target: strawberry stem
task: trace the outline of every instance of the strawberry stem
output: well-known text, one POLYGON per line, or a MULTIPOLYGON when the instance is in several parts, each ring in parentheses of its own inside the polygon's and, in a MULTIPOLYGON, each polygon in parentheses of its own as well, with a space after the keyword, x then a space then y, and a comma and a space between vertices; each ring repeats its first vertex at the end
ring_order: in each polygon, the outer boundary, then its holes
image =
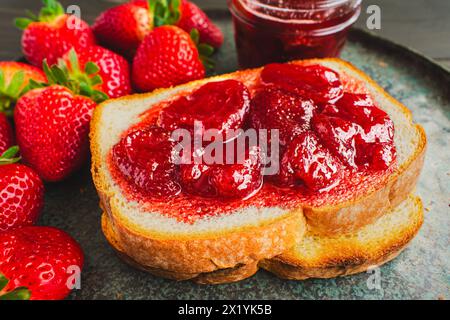
POLYGON ((23 287, 19 287, 14 289, 14 290, 1 294, 5 289, 10 281, 1 273, 0 274, 0 300, 29 300, 31 296, 31 293, 27 288, 23 287))
POLYGON ((25 11, 26 17, 19 18, 15 19, 15 24, 18 28, 23 30, 27 28, 30 23, 35 22, 52 22, 58 17, 65 14, 64 8, 58 1, 54 0, 43 0, 43 5, 38 16, 29 11, 25 11))
POLYGON ((16 163, 20 161, 21 159, 20 155, 19 157, 15 156, 17 155, 19 151, 19 147, 18 146, 14 146, 12 147, 11 147, 5 151, 0 155, 0 165, 4 165, 16 163))

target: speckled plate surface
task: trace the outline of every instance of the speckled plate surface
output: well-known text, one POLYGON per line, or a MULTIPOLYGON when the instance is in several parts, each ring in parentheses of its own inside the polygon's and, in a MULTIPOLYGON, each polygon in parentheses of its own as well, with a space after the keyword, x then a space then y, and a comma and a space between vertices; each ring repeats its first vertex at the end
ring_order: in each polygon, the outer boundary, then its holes
MULTIPOLYGON (((159 278, 134 269, 120 260, 109 246, 101 233, 99 201, 91 180, 87 166, 71 179, 63 183, 47 186, 46 205, 40 224, 63 228, 79 241, 86 255, 86 262, 82 277, 81 289, 73 292, 69 298, 76 299, 429 299, 450 298, 450 239, 450 73, 424 57, 397 45, 356 30, 351 35, 342 57, 363 70, 384 87, 389 93, 409 107, 413 112, 415 120, 425 127, 429 142, 425 166, 416 192, 422 197, 426 209, 424 224, 418 235, 400 256, 380 269, 380 288, 376 289, 369 285, 372 274, 368 273, 328 280, 287 281, 279 279, 267 272, 261 271, 251 278, 238 283, 214 286, 204 286, 186 282, 176 282, 159 278)), ((231 26, 226 12, 210 12, 226 33, 226 42, 218 55, 217 73, 231 72, 237 69, 231 26)))

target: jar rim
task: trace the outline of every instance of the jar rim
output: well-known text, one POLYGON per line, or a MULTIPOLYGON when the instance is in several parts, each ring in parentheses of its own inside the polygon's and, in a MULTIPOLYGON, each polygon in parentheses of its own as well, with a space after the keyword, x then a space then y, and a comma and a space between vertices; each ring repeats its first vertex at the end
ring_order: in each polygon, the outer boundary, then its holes
MULTIPOLYGON (((341 4, 348 2, 353 1, 355 10, 354 13, 345 20, 338 24, 331 26, 307 31, 303 30, 304 33, 307 33, 311 36, 325 36, 341 31, 355 23, 360 15, 361 11, 361 4, 362 0, 330 0, 335 2, 340 1, 341 4)), ((228 0, 229 6, 230 11, 235 18, 240 20, 240 21, 249 25, 254 24, 246 16, 240 15, 233 4, 234 0, 228 0)), ((277 18, 270 16, 270 20, 271 19, 280 23, 291 23, 313 24, 317 22, 311 21, 295 19, 291 19, 285 20, 277 18)), ((284 34, 297 34, 297 31, 283 31, 284 34)), ((239 0, 244 7, 248 7, 241 2, 243 1, 255 1, 253 0, 239 0)), ((302 12, 306 11, 310 12, 311 8, 310 10, 303 10, 302 12)), ((253 10, 249 10, 249 8, 246 9, 253 13, 253 10)), ((322 8, 321 10, 326 10, 322 8)))
POLYGON ((260 0, 237 0, 246 5, 252 5, 261 8, 269 10, 287 13, 293 13, 306 12, 306 11, 310 12, 316 10, 321 10, 333 8, 347 3, 353 2, 357 5, 361 4, 362 0, 319 0, 315 2, 313 8, 309 7, 301 8, 284 8, 279 6, 262 3, 260 0))

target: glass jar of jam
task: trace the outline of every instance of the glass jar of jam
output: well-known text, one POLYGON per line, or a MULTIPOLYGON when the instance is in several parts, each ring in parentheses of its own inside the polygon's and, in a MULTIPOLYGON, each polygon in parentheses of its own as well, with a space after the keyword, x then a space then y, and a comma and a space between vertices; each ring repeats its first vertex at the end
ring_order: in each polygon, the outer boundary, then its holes
POLYGON ((349 29, 359 17, 361 9, 361 0, 228 0, 228 5, 233 17, 236 44, 240 66, 244 68, 256 67, 273 62, 283 62, 296 59, 332 57, 338 56, 345 42, 349 29))

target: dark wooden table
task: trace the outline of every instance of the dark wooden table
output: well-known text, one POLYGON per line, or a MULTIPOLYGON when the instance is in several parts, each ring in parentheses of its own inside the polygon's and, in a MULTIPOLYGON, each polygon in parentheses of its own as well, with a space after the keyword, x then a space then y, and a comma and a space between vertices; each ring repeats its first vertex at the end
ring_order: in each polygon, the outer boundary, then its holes
MULTIPOLYGON (((366 21, 368 16, 365 9, 368 5, 376 4, 382 9, 381 29, 374 32, 396 42, 414 49, 438 61, 450 69, 450 0, 363 0, 364 6, 363 12, 357 24, 360 28, 366 28, 366 21)), ((14 27, 12 22, 13 18, 21 15, 26 8, 37 11, 40 6, 40 0, 1 0, 0 7, 0 38, 2 42, 0 49, 0 60, 14 59, 20 56, 20 36, 21 32, 14 27)), ((82 11, 82 18, 90 22, 94 20, 98 13, 121 0, 61 0, 64 5, 78 4, 82 11)), ((214 9, 226 7, 226 0, 192 0, 205 8, 214 9)))

